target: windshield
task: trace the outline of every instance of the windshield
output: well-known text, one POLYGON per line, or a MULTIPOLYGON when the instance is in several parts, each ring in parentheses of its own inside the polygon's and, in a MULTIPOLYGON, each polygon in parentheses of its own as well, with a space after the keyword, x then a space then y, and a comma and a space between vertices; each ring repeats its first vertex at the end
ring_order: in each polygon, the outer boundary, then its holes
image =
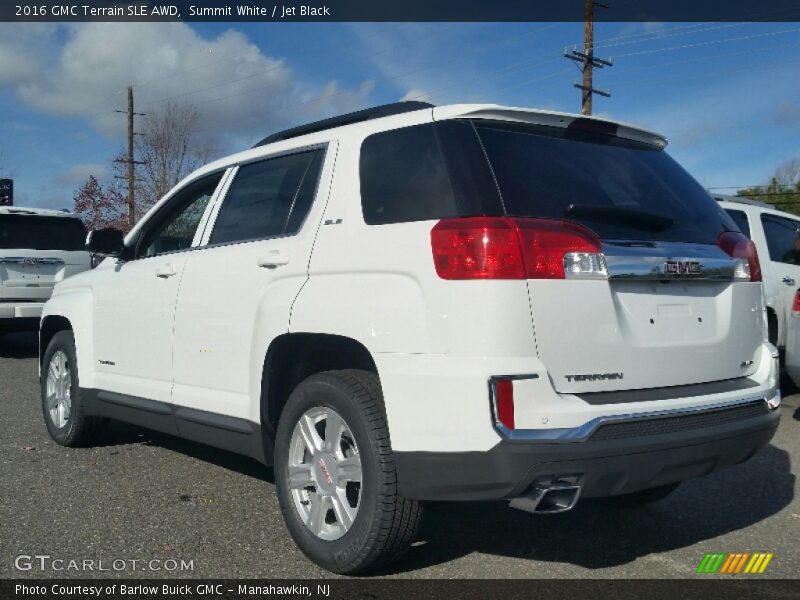
POLYGON ((0 218, 0 249, 25 249, 75 251, 84 250, 86 234, 86 229, 82 222, 77 218, 3 214, 0 218))
POLYGON ((493 171, 507 215, 572 219, 589 227, 605 240, 667 241, 714 244, 720 232, 737 229, 729 217, 694 179, 664 151, 643 144, 609 136, 591 135, 559 128, 473 120, 493 171))

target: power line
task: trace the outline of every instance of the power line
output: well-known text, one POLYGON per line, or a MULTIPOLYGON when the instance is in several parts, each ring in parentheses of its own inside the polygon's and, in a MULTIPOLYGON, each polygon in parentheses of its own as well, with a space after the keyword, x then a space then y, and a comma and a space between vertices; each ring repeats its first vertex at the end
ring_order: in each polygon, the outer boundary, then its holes
MULTIPOLYGON (((754 188, 767 186, 786 187, 791 189, 795 187, 790 184, 765 184, 742 185, 722 186, 709 187, 706 189, 711 190, 738 189, 754 188)), ((791 192, 779 192, 776 194, 794 193, 798 193, 796 192, 789 191, 791 192)))
POLYGON ((800 28, 794 28, 775 32, 768 32, 732 38, 727 38, 721 39, 669 47, 640 51, 618 55, 617 58, 635 56, 682 49, 698 47, 730 42, 739 41, 789 33, 800 31, 800 28))

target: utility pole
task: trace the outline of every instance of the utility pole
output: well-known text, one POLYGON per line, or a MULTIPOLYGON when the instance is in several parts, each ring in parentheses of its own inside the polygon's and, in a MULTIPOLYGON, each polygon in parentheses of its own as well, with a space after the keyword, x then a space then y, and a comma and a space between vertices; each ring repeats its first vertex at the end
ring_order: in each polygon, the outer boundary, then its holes
POLYGON ((131 229, 135 225, 136 221, 135 186, 135 165, 140 164, 144 164, 144 161, 136 161, 134 155, 134 136, 138 134, 134 132, 134 115, 144 116, 144 113, 134 113, 133 87, 128 85, 127 92, 127 111, 116 110, 119 113, 127 113, 128 135, 128 150, 126 159, 117 159, 115 162, 127 163, 128 196, 127 200, 128 208, 128 224, 131 229))
POLYGON ((582 64, 582 83, 575 83, 574 87, 580 89, 582 94, 581 111, 582 115, 592 115, 592 96, 595 94, 610 98, 610 92, 593 88, 593 67, 602 68, 606 66, 613 66, 612 62, 607 59, 596 58, 593 53, 594 46, 593 25, 594 7, 608 8, 607 6, 593 0, 584 0, 584 50, 580 53, 575 47, 570 53, 565 49, 564 56, 582 64))
MULTIPOLYGON (((584 51, 583 74, 582 103, 582 115, 592 115, 592 95, 593 65, 591 60, 593 53, 593 20, 594 4, 593 0, 585 0, 584 13, 584 51)), ((129 103, 132 102, 131 97, 131 90, 129 87, 129 103)))

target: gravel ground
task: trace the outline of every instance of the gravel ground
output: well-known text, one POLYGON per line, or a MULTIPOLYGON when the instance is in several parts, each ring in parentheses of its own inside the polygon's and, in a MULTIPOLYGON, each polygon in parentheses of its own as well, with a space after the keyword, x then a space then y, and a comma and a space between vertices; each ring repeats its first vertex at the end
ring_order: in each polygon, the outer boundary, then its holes
MULTIPOLYGON (((147 577, 270 578, 332 577, 306 560, 290 538, 282 520, 274 488, 272 471, 250 460, 202 446, 118 424, 104 446, 86 449, 65 449, 51 442, 43 425, 38 392, 35 336, 24 334, 0 336, 0 463, 2 467, 0 577, 93 577, 98 572, 44 569, 16 570, 17 555, 49 555, 55 559, 100 561, 109 569, 115 559, 127 560, 124 570, 104 572, 103 576, 147 577), (150 559, 192 561, 193 569, 182 571, 148 570, 144 566, 150 559)), ((705 552, 774 552, 766 577, 796 577, 800 560, 800 504, 795 464, 800 454, 800 394, 784 398, 781 426, 773 442, 745 464, 687 483, 663 502, 638 510, 621 510, 585 501, 566 514, 539 517, 507 508, 506 503, 430 504, 418 540, 403 560, 378 576, 413 578, 671 578, 692 577, 705 552)))

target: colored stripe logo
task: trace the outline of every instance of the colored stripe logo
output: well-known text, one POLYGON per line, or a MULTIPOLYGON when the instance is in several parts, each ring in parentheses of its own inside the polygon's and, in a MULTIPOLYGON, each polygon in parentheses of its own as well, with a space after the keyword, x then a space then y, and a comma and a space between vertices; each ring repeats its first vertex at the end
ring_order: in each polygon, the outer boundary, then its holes
POLYGON ((707 553, 702 560, 697 569, 696 573, 707 574, 737 574, 741 573, 750 574, 763 574, 773 557, 773 553, 748 553, 707 553))

